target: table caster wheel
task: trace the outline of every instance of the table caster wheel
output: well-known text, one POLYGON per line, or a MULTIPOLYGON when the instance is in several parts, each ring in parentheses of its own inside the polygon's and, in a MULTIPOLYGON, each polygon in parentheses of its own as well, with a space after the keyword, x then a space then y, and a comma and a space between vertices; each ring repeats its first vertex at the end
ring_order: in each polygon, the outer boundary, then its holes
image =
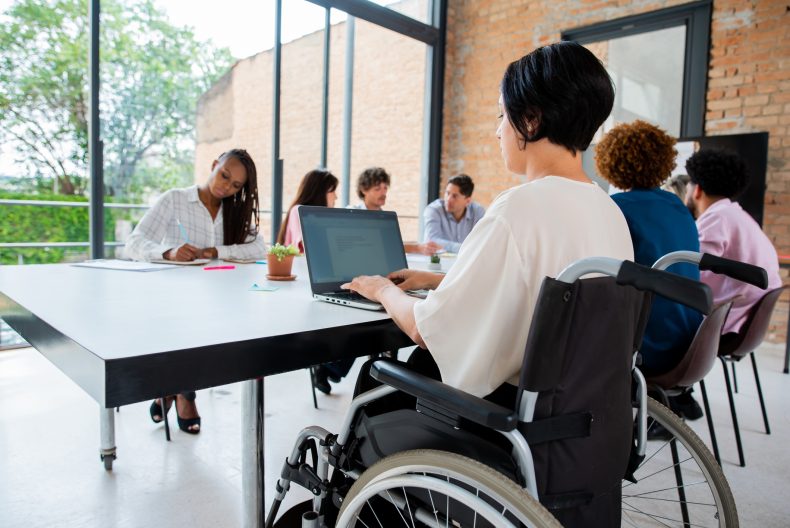
POLYGON ((100 457, 103 463, 105 471, 106 470, 112 470, 113 462, 116 458, 117 457, 113 454, 110 454, 106 455, 100 455, 100 457))

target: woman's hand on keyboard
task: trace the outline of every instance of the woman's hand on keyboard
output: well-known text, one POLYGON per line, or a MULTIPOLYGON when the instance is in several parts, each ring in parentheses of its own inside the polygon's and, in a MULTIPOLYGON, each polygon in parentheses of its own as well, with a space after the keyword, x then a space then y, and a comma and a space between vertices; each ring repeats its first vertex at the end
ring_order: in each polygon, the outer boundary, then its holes
POLYGON ((389 273, 388 278, 402 290, 406 291, 411 290, 436 289, 445 275, 426 271, 405 269, 389 273))

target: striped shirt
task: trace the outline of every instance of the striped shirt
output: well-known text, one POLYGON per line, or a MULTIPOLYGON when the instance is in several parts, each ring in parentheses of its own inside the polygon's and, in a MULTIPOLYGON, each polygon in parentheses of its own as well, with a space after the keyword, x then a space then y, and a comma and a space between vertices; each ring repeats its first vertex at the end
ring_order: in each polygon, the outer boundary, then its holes
POLYGON ((219 259, 255 259, 265 257, 265 247, 262 234, 249 235, 246 244, 224 245, 222 205, 215 219, 212 219, 210 213, 199 199, 197 185, 186 188, 170 190, 163 194, 145 214, 127 241, 125 251, 126 257, 134 260, 147 261, 163 259, 166 252, 186 243, 202 249, 209 248, 216 248, 219 259), (188 240, 185 240, 178 222, 183 226, 188 240))

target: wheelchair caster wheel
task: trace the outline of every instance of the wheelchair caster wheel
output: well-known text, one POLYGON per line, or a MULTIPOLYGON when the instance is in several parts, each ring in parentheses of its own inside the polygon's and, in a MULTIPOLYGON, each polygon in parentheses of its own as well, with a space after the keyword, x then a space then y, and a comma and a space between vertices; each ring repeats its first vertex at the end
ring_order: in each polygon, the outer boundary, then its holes
POLYGON ((112 470, 113 462, 116 458, 116 455, 112 454, 107 454, 109 455, 100 455, 100 458, 103 463, 105 471, 106 470, 112 470))

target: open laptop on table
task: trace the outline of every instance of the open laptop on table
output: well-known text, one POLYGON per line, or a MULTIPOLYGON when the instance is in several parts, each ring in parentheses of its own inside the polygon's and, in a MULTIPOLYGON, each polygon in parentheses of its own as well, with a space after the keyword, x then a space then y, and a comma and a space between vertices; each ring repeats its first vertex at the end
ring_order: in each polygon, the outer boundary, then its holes
POLYGON ((356 293, 340 289, 341 285, 360 275, 383 275, 408 267, 396 213, 391 211, 374 211, 355 209, 300 206, 298 210, 313 297, 322 301, 371 310, 383 310, 382 304, 368 300, 356 293))

